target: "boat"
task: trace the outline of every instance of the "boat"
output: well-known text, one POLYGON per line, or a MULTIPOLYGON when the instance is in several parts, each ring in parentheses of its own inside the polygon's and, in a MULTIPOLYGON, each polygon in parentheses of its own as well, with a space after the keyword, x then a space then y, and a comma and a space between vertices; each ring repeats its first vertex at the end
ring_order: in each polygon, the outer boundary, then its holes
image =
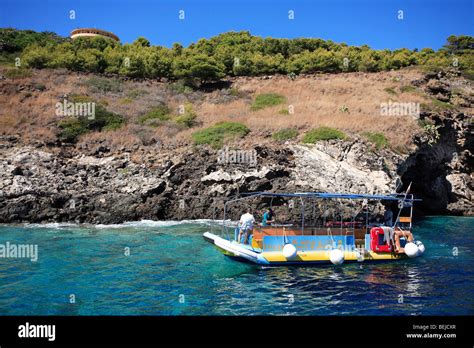
POLYGON ((258 192, 244 193, 226 200, 223 211, 224 216, 219 227, 220 233, 211 230, 204 233, 203 238, 232 260, 266 266, 311 265, 332 264, 337 265, 354 262, 383 262, 404 260, 419 257, 424 253, 425 248, 422 242, 414 239, 412 231, 413 206, 416 201, 421 201, 408 193, 381 195, 309 192, 286 193, 258 192), (267 201, 266 206, 272 208, 276 201, 279 209, 288 208, 299 215, 299 223, 276 220, 269 224, 254 223, 251 234, 245 238, 245 232, 238 241, 240 227, 229 216, 244 209, 234 209, 236 205, 247 207, 253 200, 267 201), (389 210, 393 208, 398 213, 392 215, 392 222, 380 220, 380 210, 383 204, 389 210), (228 212, 233 207, 233 213, 228 212))

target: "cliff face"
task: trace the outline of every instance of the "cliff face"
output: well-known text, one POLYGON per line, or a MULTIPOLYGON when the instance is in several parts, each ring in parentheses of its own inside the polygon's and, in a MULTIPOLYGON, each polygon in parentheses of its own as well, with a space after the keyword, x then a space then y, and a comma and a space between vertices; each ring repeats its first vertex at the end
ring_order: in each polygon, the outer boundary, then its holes
POLYGON ((421 112, 421 119, 430 121, 438 128, 439 138, 435 143, 430 145, 421 135, 414 138, 418 146, 417 150, 410 154, 398 169, 398 173, 405 185, 413 181, 412 192, 424 200, 421 206, 426 213, 439 214, 474 215, 474 180, 473 169, 474 129, 473 118, 469 111, 474 101, 474 95, 471 91, 461 95, 456 92, 456 87, 461 82, 455 75, 441 74, 433 74, 414 82, 439 101, 452 101, 459 106, 467 108, 465 112, 454 110, 439 112, 421 112))
POLYGON ((474 207, 473 203, 474 195, 473 160, 472 151, 473 147, 472 136, 472 123, 463 113, 455 114, 447 113, 443 115, 430 116, 440 127, 440 141, 432 146, 424 144, 404 161, 398 172, 404 183, 413 182, 412 192, 424 200, 422 206, 425 213, 439 214, 474 215, 474 207))
MULTIPOLYGON (((2 195, 0 202, 0 222, 20 222, 69 221, 93 223, 114 223, 142 219, 193 219, 222 217, 223 200, 240 192, 259 191, 292 192, 311 191, 365 193, 394 193, 402 178, 404 184, 413 180, 412 191, 425 200, 417 207, 429 213, 473 215, 472 184, 468 173, 459 171, 468 167, 461 157, 439 166, 428 154, 438 154, 442 150, 422 149, 408 156, 397 155, 387 150, 378 153, 370 151, 365 143, 360 141, 332 141, 309 146, 297 145, 254 146, 258 159, 254 166, 218 162, 218 152, 206 149, 184 148, 179 153, 172 151, 143 153, 142 157, 157 158, 157 162, 150 166, 131 161, 129 151, 97 157, 76 153, 52 153, 29 147, 19 147, 3 143, 0 171, 0 188, 2 195)), ((230 216, 236 218, 240 207, 230 208, 230 216)))
MULTIPOLYGON (((448 101, 458 107, 440 111, 435 109, 422 111, 420 119, 438 130, 435 141, 425 134, 417 134, 414 139, 416 144, 409 153, 401 153, 390 148, 377 149, 361 136, 353 135, 346 140, 320 141, 313 145, 302 145, 298 141, 282 142, 267 141, 269 130, 255 130, 238 146, 254 156, 252 161, 222 160, 222 152, 207 147, 159 142, 151 146, 147 144, 117 147, 110 146, 103 140, 66 146, 38 141, 28 142, 19 134, 0 136, 0 222, 60 222, 115 223, 143 219, 184 219, 221 218, 224 200, 241 192, 260 191, 289 192, 308 191, 362 193, 390 193, 404 191, 412 181, 412 193, 424 200, 416 206, 419 211, 431 214, 474 215, 473 192, 473 156, 472 89, 469 84, 468 92, 457 93, 455 84, 461 81, 459 77, 440 74, 425 76, 411 81, 412 85, 438 101, 448 101)), ((243 207, 230 207, 230 218, 236 218, 243 207)), ((248 81, 240 81, 243 90, 248 90, 248 81)), ((275 201, 276 207, 287 203, 275 201)))

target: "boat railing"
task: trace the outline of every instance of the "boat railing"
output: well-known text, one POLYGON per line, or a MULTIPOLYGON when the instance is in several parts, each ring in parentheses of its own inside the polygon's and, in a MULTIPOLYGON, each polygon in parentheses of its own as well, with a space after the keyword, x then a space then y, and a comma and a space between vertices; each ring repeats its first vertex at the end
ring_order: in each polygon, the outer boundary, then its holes
MULTIPOLYGON (((305 235, 309 229, 318 228, 322 229, 325 228, 328 233, 337 233, 340 235, 351 235, 355 238, 360 235, 362 230, 369 234, 372 225, 380 227, 380 223, 374 225, 370 219, 371 215, 368 206, 369 201, 390 201, 398 203, 399 211, 392 227, 401 227, 411 230, 412 224, 413 206, 413 202, 419 200, 414 198, 413 194, 403 194, 379 195, 357 194, 320 193, 316 192, 288 193, 256 192, 251 192, 249 193, 241 193, 230 198, 224 200, 224 212, 222 227, 226 236, 230 239, 234 232, 235 226, 229 223, 228 214, 228 209, 230 205, 254 198, 265 197, 270 197, 270 208, 272 207, 273 199, 277 197, 285 199, 296 198, 300 203, 301 207, 300 224, 294 223, 289 224, 281 222, 277 224, 273 224, 273 227, 283 228, 292 227, 292 230, 299 230, 301 235, 305 235), (348 212, 343 208, 347 201, 353 201, 357 200, 362 201, 361 207, 347 219, 347 214, 343 213, 330 215, 326 214, 328 201, 336 202, 336 208, 334 205, 330 206, 334 212, 339 207, 341 212, 343 211, 348 212), (324 213, 319 215, 315 213, 315 200, 323 200, 322 209, 324 213), (306 215, 308 206, 306 202, 307 199, 313 200, 312 210, 309 209, 310 216, 306 215), (401 211, 405 208, 409 208, 408 215, 401 215, 401 211)), ((216 208, 213 215, 214 220, 216 216, 216 208)), ((352 207, 357 206, 352 203, 352 207)), ((257 223, 255 228, 259 228, 257 223)))

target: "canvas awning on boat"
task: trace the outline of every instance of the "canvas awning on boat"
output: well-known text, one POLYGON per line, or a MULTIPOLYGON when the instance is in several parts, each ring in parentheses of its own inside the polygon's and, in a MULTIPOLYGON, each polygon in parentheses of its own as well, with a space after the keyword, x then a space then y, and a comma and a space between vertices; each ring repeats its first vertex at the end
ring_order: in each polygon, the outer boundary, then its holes
POLYGON ((421 201, 421 199, 414 199, 411 194, 407 197, 403 194, 378 195, 362 194, 333 193, 315 192, 307 192, 285 193, 261 192, 250 192, 248 193, 240 193, 241 196, 250 197, 258 196, 271 197, 293 197, 310 198, 333 199, 358 199, 377 200, 400 201, 398 200, 413 201, 421 201))

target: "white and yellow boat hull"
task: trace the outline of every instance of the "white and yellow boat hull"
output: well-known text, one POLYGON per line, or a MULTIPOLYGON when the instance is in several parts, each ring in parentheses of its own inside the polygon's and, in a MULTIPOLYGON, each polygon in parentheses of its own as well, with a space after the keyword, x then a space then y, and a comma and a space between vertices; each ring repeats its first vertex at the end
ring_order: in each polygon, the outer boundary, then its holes
MULTIPOLYGON (((215 245, 223 254, 239 261, 250 262, 262 265, 294 265, 298 264, 302 265, 315 263, 328 264, 332 262, 330 256, 331 250, 297 251, 295 255, 290 258, 285 257, 283 251, 266 251, 222 238, 207 231, 203 236, 205 240, 215 245)), ((384 261, 395 261, 409 258, 404 254, 398 254, 394 252, 375 252, 371 250, 366 250, 362 251, 356 250, 352 250, 346 251, 342 250, 342 253, 344 262, 384 261)))

